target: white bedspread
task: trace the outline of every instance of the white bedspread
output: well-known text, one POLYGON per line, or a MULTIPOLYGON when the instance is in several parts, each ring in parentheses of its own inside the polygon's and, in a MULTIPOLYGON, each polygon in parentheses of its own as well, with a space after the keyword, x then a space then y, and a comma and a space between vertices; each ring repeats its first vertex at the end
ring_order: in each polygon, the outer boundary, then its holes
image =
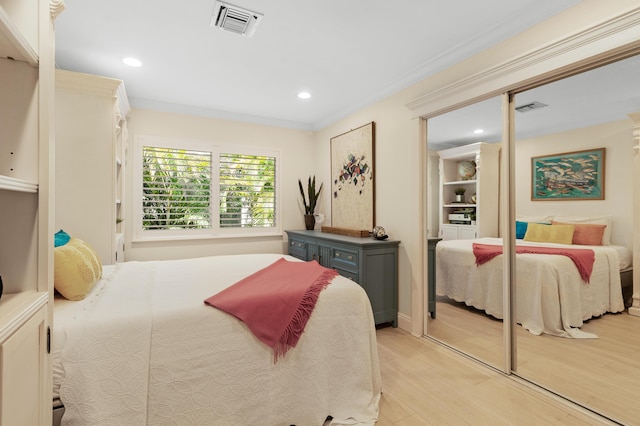
MULTIPOLYGON (((516 321, 532 333, 538 335, 544 333, 566 337, 598 337, 579 330, 584 320, 610 312, 620 312, 624 310, 619 271, 618 247, 606 246, 568 246, 559 244, 531 243, 518 239, 517 245, 580 248, 593 249, 596 256, 589 284, 582 280, 574 263, 567 256, 539 254, 517 254, 516 259, 516 321)), ((456 240, 440 241, 436 247, 436 293, 482 310, 499 319, 503 318, 502 264, 503 256, 499 256, 480 266, 476 266, 472 246, 473 242, 502 245, 502 240, 497 238, 484 238, 475 240, 456 240)))
POLYGON ((163 424, 198 425, 321 425, 327 416, 334 416, 333 424, 373 424, 377 419, 381 385, 374 321, 368 298, 362 288, 344 277, 336 277, 320 295, 315 309, 297 346, 274 364, 272 350, 255 338, 241 321, 203 303, 204 299, 284 256, 273 254, 222 256, 186 260, 121 263, 103 279, 88 298, 80 302, 56 302, 54 313, 54 351, 60 385, 60 397, 65 406, 64 425, 158 425, 163 424))

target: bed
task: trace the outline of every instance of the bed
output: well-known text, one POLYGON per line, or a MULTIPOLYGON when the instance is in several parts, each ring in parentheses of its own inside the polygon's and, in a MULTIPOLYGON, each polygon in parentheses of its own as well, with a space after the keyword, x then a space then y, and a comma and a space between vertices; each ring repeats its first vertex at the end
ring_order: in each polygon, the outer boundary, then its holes
POLYGON ((203 300, 279 259, 298 260, 288 256, 273 254, 252 254, 165 261, 130 262, 104 267, 102 278, 87 297, 77 302, 55 298, 53 337, 54 396, 64 404, 63 424, 137 425, 176 424, 239 425, 321 425, 329 418, 328 424, 374 424, 377 418, 381 386, 374 322, 369 301, 362 287, 339 275, 320 293, 315 308, 297 345, 275 362, 272 350, 261 342, 236 318, 206 304, 203 300))
MULTIPOLYGON (((535 335, 548 334, 565 337, 582 338, 593 338, 598 336, 579 330, 585 320, 611 312, 622 312, 624 308, 620 278, 620 271, 630 266, 631 253, 626 247, 611 245, 580 246, 516 240, 516 247, 578 248, 593 250, 594 256, 593 269, 588 283, 584 281, 573 261, 568 257, 560 255, 538 254, 516 254, 516 322, 535 335)), ((479 309, 498 319, 503 319, 502 263, 504 257, 500 255, 477 267, 472 244, 502 245, 501 238, 482 238, 473 240, 454 240, 440 241, 436 247, 436 294, 479 309)))

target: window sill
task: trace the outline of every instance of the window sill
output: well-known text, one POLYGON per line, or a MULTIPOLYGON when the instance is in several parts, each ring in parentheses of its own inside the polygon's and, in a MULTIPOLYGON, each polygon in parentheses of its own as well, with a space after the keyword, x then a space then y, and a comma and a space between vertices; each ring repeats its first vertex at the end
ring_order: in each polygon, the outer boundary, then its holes
POLYGON ((283 231, 279 230, 278 231, 266 232, 242 233, 229 233, 214 235, 191 235, 169 236, 152 236, 133 238, 132 240, 132 244, 140 244, 160 242, 165 243, 172 242, 212 240, 235 240, 242 239, 275 238, 282 239, 284 236, 283 231))

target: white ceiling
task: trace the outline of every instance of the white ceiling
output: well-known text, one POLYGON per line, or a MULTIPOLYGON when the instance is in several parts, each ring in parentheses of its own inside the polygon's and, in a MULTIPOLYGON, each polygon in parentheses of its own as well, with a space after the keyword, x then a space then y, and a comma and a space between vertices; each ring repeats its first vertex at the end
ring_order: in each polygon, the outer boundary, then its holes
POLYGON ((132 107, 156 109, 312 130, 318 129, 503 40, 575 4, 580 0, 395 0, 296 0, 230 0, 231 4, 261 13, 265 16, 252 38, 209 27, 215 0, 190 0, 186 2, 163 0, 65 0, 66 9, 56 20, 56 59, 58 68, 123 79, 132 107), (143 62, 142 68, 130 68, 120 61, 126 56, 135 56, 143 62), (302 90, 310 91, 313 98, 301 101, 295 95, 302 90))
MULTIPOLYGON (((616 121, 628 119, 627 114, 640 111, 640 56, 635 56, 520 93, 516 94, 514 101, 516 108, 536 101, 548 106, 543 108, 515 114, 516 139, 523 139, 616 121)), ((501 97, 495 97, 430 119, 428 127, 428 141, 431 149, 438 150, 482 141, 491 143, 500 142, 502 138, 502 126, 501 97), (485 132, 479 135, 473 134, 476 128, 482 128, 485 132)))

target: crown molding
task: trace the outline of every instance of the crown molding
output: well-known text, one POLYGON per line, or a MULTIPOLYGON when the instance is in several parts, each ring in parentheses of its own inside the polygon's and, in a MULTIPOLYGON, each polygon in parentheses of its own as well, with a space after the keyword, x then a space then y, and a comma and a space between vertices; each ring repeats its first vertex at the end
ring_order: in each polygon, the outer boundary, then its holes
POLYGON ((430 92, 421 95, 404 105, 417 117, 426 117, 438 115, 508 91, 520 91, 594 66, 600 63, 610 62, 612 58, 627 56, 640 49, 640 6, 628 12, 560 39, 469 76, 449 85, 444 86, 430 92))
POLYGON ((55 20, 60 13, 65 9, 65 5, 64 0, 49 0, 49 8, 51 19, 52 21, 56 21, 55 20))

